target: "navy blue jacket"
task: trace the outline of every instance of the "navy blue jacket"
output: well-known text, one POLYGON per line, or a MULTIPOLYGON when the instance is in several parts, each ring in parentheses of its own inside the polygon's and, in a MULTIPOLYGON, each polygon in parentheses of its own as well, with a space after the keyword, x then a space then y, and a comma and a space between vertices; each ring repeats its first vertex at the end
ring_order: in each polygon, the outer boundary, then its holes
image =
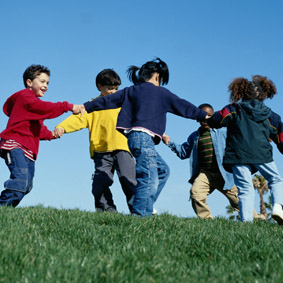
POLYGON ((280 116, 274 112, 262 102, 255 100, 249 100, 235 104, 226 105, 221 111, 215 112, 212 118, 207 120, 208 126, 218 128, 223 126, 227 127, 227 136, 225 154, 223 160, 224 168, 231 172, 231 166, 234 164, 258 164, 267 163, 273 161, 272 145, 270 144, 270 140, 275 142, 280 152, 283 153, 283 125, 280 116))
POLYGON ((207 113, 185 100, 172 93, 164 87, 156 86, 151 83, 147 82, 122 89, 113 94, 97 98, 97 99, 87 102, 84 105, 88 113, 98 110, 111 109, 121 107, 121 110, 118 116, 116 129, 125 134, 125 130, 129 130, 135 127, 148 130, 154 135, 154 140, 155 144, 159 143, 166 127, 166 116, 167 112, 187 118, 194 119, 199 121, 204 120, 207 113))

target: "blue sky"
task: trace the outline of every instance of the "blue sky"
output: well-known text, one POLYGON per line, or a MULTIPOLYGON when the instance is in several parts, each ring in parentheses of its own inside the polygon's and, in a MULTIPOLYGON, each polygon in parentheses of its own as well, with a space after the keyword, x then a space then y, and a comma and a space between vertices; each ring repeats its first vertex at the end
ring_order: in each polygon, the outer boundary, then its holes
MULTIPOLYGON (((49 1, 12 0, 0 2, 0 28, 1 32, 0 105, 13 93, 23 88, 22 73, 30 64, 41 64, 50 68, 51 74, 49 89, 44 98, 47 102, 66 101, 79 104, 99 95, 95 85, 96 74, 104 68, 112 68, 118 72, 122 80, 122 88, 130 85, 125 72, 129 65, 141 65, 157 56, 164 60, 169 66, 170 78, 167 88, 179 96, 188 100, 196 105, 206 102, 212 104, 217 111, 230 101, 226 86, 236 77, 243 76, 248 78, 256 74, 264 75, 273 80, 277 87, 278 93, 272 100, 265 103, 282 116, 283 101, 282 94, 283 38, 282 34, 283 24, 283 2, 279 0, 204 0, 196 1, 188 0, 172 1, 166 0, 124 1, 95 1, 87 0, 49 1)), ((94 208, 91 190, 91 177, 94 167, 88 152, 88 133, 86 129, 79 132, 63 136, 60 140, 41 142, 32 192, 23 199, 21 206, 41 205, 61 208, 76 208, 93 212, 94 208)), ((166 212, 185 217, 194 217, 195 215, 188 200, 189 196, 188 174, 189 160, 179 160, 164 144, 159 144, 157 150, 170 166, 171 175, 155 206, 159 212, 166 212)), ((190 133, 199 127, 197 122, 168 114, 166 133, 176 142, 181 143, 185 141, 190 133)), ((219 193, 215 192, 207 199, 214 216, 225 216, 225 208, 229 201, 219 193)), ((125 200, 116 177, 112 190, 119 211, 127 212, 125 200)), ((10 175, 3 160, 0 163, 0 174, 1 186, 10 175)), ((51 130, 70 114, 65 114, 55 119, 44 122, 51 130)), ((282 175, 283 171, 282 155, 274 147, 274 159, 282 175)), ((7 117, 0 111, 0 132, 6 127, 7 117)), ((258 198, 256 198, 256 210, 258 210, 258 198)))

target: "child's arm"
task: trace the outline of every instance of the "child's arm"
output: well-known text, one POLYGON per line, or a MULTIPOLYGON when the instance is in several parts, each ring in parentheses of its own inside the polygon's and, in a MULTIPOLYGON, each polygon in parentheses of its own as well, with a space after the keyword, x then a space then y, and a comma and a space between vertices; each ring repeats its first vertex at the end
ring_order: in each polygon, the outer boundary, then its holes
POLYGON ((71 111, 75 114, 82 113, 84 112, 84 106, 82 105, 77 105, 66 102, 67 101, 61 102, 55 102, 57 103, 42 101, 42 100, 35 97, 34 94, 27 93, 27 95, 23 96, 23 102, 25 106, 29 113, 29 117, 27 117, 31 120, 39 120, 50 119, 55 118, 61 115, 65 112, 71 111))
POLYGON ((215 112, 212 116, 212 117, 206 120, 207 124, 212 128, 216 128, 227 127, 228 125, 234 117, 235 113, 236 115, 236 110, 235 106, 230 104, 230 105, 225 106, 222 110, 215 112))
POLYGON ((59 124, 56 127, 54 131, 56 137, 60 137, 65 133, 69 133, 78 131, 84 128, 88 128, 89 123, 90 115, 86 113, 85 112, 82 116, 80 115, 72 115, 67 118, 59 124))
POLYGON ((113 94, 100 97, 97 98, 93 100, 84 103, 85 110, 89 113, 99 110, 113 109, 121 107, 123 102, 124 95, 125 89, 118 91, 117 92, 113 94))
POLYGON ((195 132, 188 138, 187 142, 184 143, 180 145, 175 143, 176 142, 171 141, 169 136, 165 134, 163 134, 162 140, 172 151, 176 153, 177 156, 181 159, 185 159, 189 158, 192 150, 193 146, 194 137, 196 132, 195 132))
POLYGON ((274 141, 277 146, 278 150, 283 154, 283 124, 280 115, 272 111, 272 113, 269 119, 269 121, 272 127, 276 129, 276 134, 271 136, 271 139, 274 141))
POLYGON ((56 138, 53 133, 54 132, 52 132, 44 125, 42 121, 39 123, 41 123, 40 136, 40 140, 51 140, 56 138))
MULTIPOLYGON (((167 98, 170 103, 168 105, 167 112, 186 118, 193 119, 193 120, 202 121, 210 117, 208 115, 204 110, 200 109, 190 102, 186 100, 179 97, 168 90, 166 89, 165 93, 167 98)), ((163 90, 165 90, 164 87, 163 90)))

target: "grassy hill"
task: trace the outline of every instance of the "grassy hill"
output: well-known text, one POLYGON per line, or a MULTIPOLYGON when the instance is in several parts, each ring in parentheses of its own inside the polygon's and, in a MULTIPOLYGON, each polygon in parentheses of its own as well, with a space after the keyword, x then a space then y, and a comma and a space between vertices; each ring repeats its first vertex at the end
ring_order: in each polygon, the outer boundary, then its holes
POLYGON ((202 220, 194 218, 186 219, 164 214, 159 216, 147 218, 140 218, 117 214, 84 212, 77 210, 62 210, 40 207, 18 208, 14 209, 3 207, 0 210, 0 282, 207 282, 283 282, 283 227, 268 222, 246 223, 235 222, 224 219, 202 220))

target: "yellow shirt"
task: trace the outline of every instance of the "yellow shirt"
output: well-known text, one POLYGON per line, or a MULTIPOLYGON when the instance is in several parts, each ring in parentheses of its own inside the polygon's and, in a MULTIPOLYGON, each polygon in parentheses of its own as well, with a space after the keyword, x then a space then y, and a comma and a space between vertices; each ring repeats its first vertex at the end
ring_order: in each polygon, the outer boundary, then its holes
POLYGON ((84 128, 88 128, 89 130, 90 152, 90 156, 93 157, 96 151, 100 153, 107 152, 111 152, 117 150, 124 150, 130 152, 127 143, 127 138, 122 134, 116 130, 117 118, 121 108, 116 108, 118 109, 113 109, 96 111, 89 113, 85 112, 81 118, 80 114, 76 115, 72 115, 60 123, 56 128, 64 128, 65 133, 69 133, 73 132, 78 131, 84 128))

